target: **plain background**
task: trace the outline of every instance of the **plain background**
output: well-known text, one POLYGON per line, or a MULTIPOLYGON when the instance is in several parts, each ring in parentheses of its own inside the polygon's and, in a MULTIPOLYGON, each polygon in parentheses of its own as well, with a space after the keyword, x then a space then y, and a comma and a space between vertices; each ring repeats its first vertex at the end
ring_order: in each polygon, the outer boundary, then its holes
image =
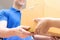
MULTIPOLYGON (((2 9, 6 9, 10 8, 13 4, 13 0, 0 0, 0 11, 2 9)), ((26 2, 25 0, 25 6, 24 4, 23 8, 26 8, 26 2)))
POLYGON ((0 9, 6 9, 12 6, 13 2, 13 0, 0 0, 0 9))

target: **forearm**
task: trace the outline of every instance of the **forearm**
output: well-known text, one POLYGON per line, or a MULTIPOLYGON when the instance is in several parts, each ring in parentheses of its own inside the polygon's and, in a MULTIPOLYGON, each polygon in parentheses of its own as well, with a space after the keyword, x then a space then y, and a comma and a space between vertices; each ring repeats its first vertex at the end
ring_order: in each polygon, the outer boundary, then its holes
POLYGON ((50 25, 51 28, 51 26, 60 27, 60 18, 56 18, 54 19, 50 19, 50 22, 49 20, 48 25, 50 25))
POLYGON ((4 29, 0 29, 0 37, 5 38, 12 36, 13 36, 17 35, 15 31, 15 28, 10 29, 6 28, 2 28, 4 29))

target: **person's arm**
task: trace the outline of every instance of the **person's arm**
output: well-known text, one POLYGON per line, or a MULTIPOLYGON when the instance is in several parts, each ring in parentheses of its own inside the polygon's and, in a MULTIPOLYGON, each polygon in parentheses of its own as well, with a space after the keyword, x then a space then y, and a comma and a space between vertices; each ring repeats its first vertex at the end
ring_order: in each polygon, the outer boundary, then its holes
POLYGON ((60 18, 38 18, 35 20, 40 23, 41 23, 41 20, 44 24, 44 22, 49 24, 46 25, 53 26, 57 26, 58 27, 60 23, 60 18), (40 21, 38 21, 38 20, 39 20, 40 21))
POLYGON ((42 29, 44 29, 50 27, 60 27, 60 18, 37 18, 33 21, 37 22, 36 31, 37 34, 42 34, 44 32, 42 31, 46 31, 42 29))
POLYGON ((0 37, 4 38, 16 35, 15 30, 15 28, 10 29, 6 28, 7 26, 7 22, 5 21, 0 21, 0 37))
MULTIPOLYGON (((30 32, 29 32, 24 29, 29 29, 27 28, 23 28, 20 26, 16 28, 6 28, 7 24, 7 22, 5 21, 0 21, 0 36, 1 38, 5 38, 13 36, 18 36, 22 38, 24 38, 30 35, 30 32)), ((26 27, 26 26, 25 25, 25 27, 26 27)))

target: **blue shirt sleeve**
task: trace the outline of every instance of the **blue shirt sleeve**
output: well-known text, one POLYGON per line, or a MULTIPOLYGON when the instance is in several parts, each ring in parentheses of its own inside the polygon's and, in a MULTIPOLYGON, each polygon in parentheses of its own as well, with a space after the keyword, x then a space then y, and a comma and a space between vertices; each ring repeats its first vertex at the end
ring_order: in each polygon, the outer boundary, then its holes
POLYGON ((0 10, 0 21, 5 20, 7 21, 7 18, 4 11, 2 10, 0 10))

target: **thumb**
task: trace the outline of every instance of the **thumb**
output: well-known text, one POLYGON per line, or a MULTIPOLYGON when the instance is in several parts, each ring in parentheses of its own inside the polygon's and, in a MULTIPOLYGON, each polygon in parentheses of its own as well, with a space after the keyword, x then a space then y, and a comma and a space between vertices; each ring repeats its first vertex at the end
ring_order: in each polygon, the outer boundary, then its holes
POLYGON ((30 26, 25 26, 21 25, 21 29, 22 28, 26 30, 29 30, 30 28, 30 26))
POLYGON ((32 20, 36 22, 38 22, 36 23, 40 22, 41 19, 40 18, 36 18, 32 20))

